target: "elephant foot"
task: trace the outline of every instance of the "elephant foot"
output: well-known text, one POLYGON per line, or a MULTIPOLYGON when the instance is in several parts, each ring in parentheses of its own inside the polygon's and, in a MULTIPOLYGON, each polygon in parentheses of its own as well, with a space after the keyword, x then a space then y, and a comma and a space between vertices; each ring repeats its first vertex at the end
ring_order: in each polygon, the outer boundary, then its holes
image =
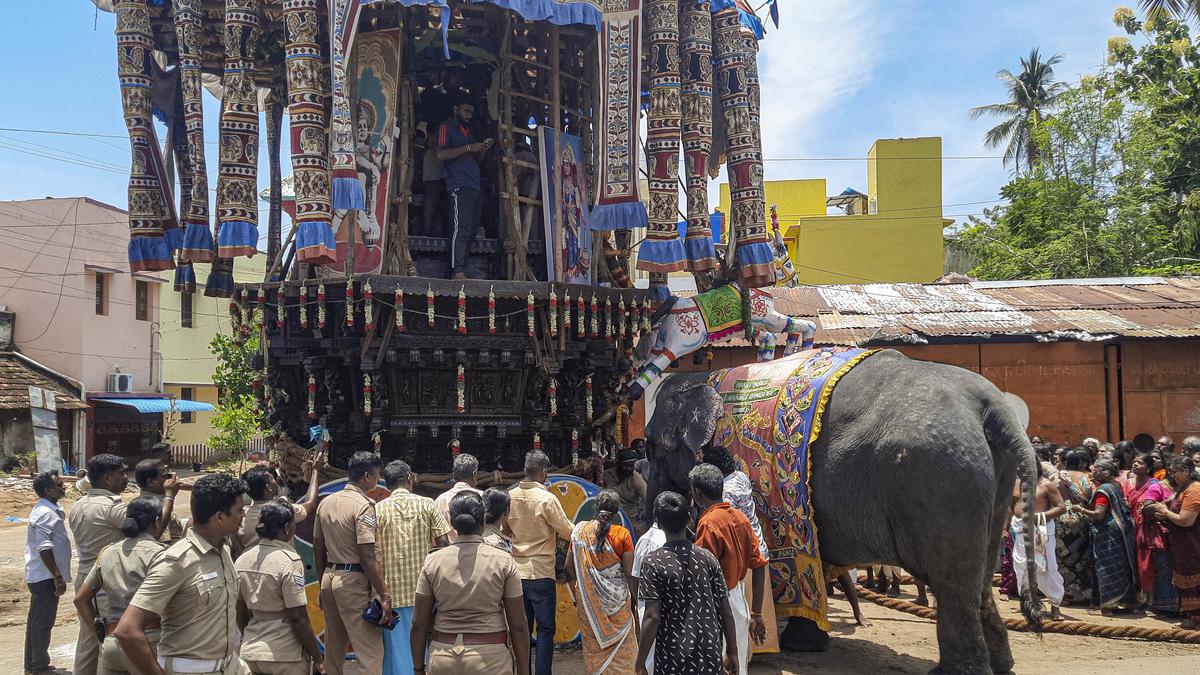
POLYGON ((830 642, 830 638, 828 633, 818 628, 815 622, 799 617, 790 617, 787 625, 780 635, 779 642, 782 648, 790 651, 805 652, 815 652, 827 650, 830 642))
POLYGON ((987 665, 957 664, 941 664, 929 671, 929 675, 992 675, 993 671, 987 665))

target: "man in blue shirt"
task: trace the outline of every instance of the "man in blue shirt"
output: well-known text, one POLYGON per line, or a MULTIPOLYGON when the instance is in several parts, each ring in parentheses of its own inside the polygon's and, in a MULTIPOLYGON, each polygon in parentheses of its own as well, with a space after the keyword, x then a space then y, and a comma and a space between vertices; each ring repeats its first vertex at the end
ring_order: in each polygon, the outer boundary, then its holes
POLYGON ((471 122, 474 115, 474 106, 463 97, 454 106, 452 118, 445 121, 439 126, 435 140, 436 156, 443 164, 447 190, 450 195, 450 217, 452 229, 450 236, 450 258, 451 276, 455 279, 465 279, 465 264, 467 251, 479 226, 481 185, 480 178, 479 157, 493 146, 494 138, 478 142, 471 128, 471 122))
POLYGON ((52 671, 48 651, 52 629, 56 620, 59 598, 66 590, 70 575, 71 545, 67 533, 64 510, 57 504, 65 492, 63 481, 56 471, 46 471, 34 477, 33 488, 39 499, 30 513, 25 551, 25 577, 31 596, 27 620, 24 654, 24 669, 26 673, 41 673, 52 671))

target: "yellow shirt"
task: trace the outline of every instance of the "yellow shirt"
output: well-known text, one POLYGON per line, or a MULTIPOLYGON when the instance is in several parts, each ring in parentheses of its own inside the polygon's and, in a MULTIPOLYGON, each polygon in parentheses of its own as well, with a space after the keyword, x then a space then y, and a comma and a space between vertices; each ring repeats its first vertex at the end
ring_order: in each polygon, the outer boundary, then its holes
POLYGON ((522 580, 555 578, 555 558, 557 539, 570 540, 573 527, 557 498, 542 484, 523 480, 518 486, 510 491, 509 527, 513 533, 512 542, 512 555, 516 563, 522 580))
POLYGON ((314 538, 324 538, 327 562, 331 564, 352 564, 361 563, 357 546, 361 544, 374 544, 376 540, 376 519, 375 504, 359 486, 350 484, 345 488, 326 497, 318 504, 314 529, 314 538))
POLYGON ((446 535, 452 530, 435 506, 434 500, 414 494, 402 488, 398 488, 389 496, 376 504, 377 525, 376 530, 378 556, 381 562, 383 576, 396 608, 413 606, 417 578, 424 561, 436 538, 446 535))
POLYGON ((237 582, 232 561, 225 546, 215 547, 191 528, 181 540, 166 548, 155 558, 143 583, 129 604, 162 617, 162 631, 157 653, 160 657, 173 656, 206 660, 218 660, 233 656, 235 650, 237 582))
POLYGON ((503 602, 505 598, 521 597, 522 593, 521 579, 512 557, 500 550, 483 543, 480 535, 462 535, 455 544, 431 553, 426 559, 417 581, 416 594, 433 597, 437 607, 434 630, 447 633, 490 633, 508 630, 503 602))
POLYGON ((303 659, 302 646, 285 617, 287 609, 306 606, 304 569, 301 557, 288 543, 272 539, 263 539, 242 554, 234 564, 241 598, 251 612, 252 617, 244 632, 240 655, 244 660, 274 662, 297 662, 303 659))

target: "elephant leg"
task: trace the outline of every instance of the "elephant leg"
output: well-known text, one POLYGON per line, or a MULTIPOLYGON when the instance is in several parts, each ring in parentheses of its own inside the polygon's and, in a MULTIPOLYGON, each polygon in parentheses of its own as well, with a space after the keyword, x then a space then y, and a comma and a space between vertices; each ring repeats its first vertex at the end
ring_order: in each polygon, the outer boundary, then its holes
POLYGON ((995 600, 991 583, 994 570, 994 561, 998 560, 1002 543, 1002 538, 1000 533, 1004 532, 1008 513, 1006 508, 997 508, 998 515, 992 524, 993 536, 989 539, 986 558, 988 562, 981 582, 982 594, 980 608, 980 619, 989 656, 991 668, 994 673, 1006 673, 1012 670, 1014 662, 1009 642, 1008 632, 999 613, 995 600))
POLYGON ((779 640, 781 648, 791 651, 804 652, 816 652, 828 650, 830 640, 829 634, 817 627, 816 623, 808 619, 799 617, 790 617, 784 630, 780 633, 779 640))

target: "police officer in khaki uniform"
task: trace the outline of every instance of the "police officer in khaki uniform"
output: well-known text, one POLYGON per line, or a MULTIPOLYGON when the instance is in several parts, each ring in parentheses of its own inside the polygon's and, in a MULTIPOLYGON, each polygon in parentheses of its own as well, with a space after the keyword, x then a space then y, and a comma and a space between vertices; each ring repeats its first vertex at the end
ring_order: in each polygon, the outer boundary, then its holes
POLYGON ((293 507, 283 500, 262 505, 257 529, 258 542, 242 554, 234 563, 239 588, 238 623, 244 634, 240 654, 252 673, 266 675, 310 675, 309 660, 315 664, 317 672, 324 673, 323 658, 309 619, 306 606, 304 567, 300 556, 290 545, 295 529, 293 507))
MULTIPOLYGON (((126 516, 126 505, 120 496, 128 484, 127 468, 121 458, 111 454, 99 454, 88 461, 87 468, 90 485, 86 495, 69 508, 68 523, 76 543, 78 559, 75 587, 77 592, 91 571, 102 548, 125 539, 122 529, 126 516)), ((73 672, 84 674, 97 672, 100 646, 93 623, 80 620, 73 672)), ((107 596, 101 592, 96 599, 101 615, 105 614, 107 596)))
POLYGON ((381 625, 390 621, 392 600, 381 573, 375 553, 375 533, 376 521, 374 503, 365 493, 378 485, 382 463, 380 458, 369 452, 355 452, 348 462, 347 486, 343 489, 324 498, 317 506, 314 530, 314 556, 318 571, 322 570, 320 602, 326 621, 325 639, 327 672, 333 675, 342 675, 348 642, 352 642, 361 673, 382 673, 383 651, 381 628, 366 623, 362 616, 372 597, 372 591, 379 597, 382 608, 381 625))
POLYGON ((426 557, 417 582, 411 633, 411 649, 414 673, 420 675, 460 675, 494 675, 505 674, 530 675, 530 635, 525 612, 520 574, 514 559, 509 553, 484 543, 481 533, 485 519, 483 498, 473 492, 461 492, 450 501, 451 522, 459 534, 454 544, 431 553, 426 557), (436 621, 432 618, 435 603, 437 607, 436 621), (427 632, 432 620, 433 632, 427 632))
POLYGON ((139 497, 155 496, 162 501, 162 511, 158 528, 161 532, 160 541, 168 544, 183 537, 183 525, 174 511, 174 503, 179 491, 179 481, 175 474, 171 472, 165 461, 159 458, 142 459, 134 468, 134 480, 140 489, 139 497))
MULTIPOLYGON (((81 622, 86 625, 93 625, 96 617, 92 604, 97 592, 102 590, 106 593, 108 601, 104 618, 107 637, 101 645, 99 673, 113 675, 136 673, 121 650, 113 635, 120 618, 138 588, 145 578, 152 561, 166 546, 152 537, 150 531, 161 516, 161 507, 158 497, 151 496, 134 499, 128 506, 122 530, 126 538, 121 542, 107 546, 100 554, 94 567, 77 592, 74 600, 81 622)), ((156 648, 159 638, 159 626, 153 624, 147 627, 146 635, 152 649, 156 648)))
POLYGON ((240 479, 221 474, 211 474, 197 481, 190 496, 193 525, 181 540, 171 545, 155 558, 145 579, 119 622, 115 636, 133 667, 145 675, 181 674, 242 675, 244 667, 236 652, 236 619, 237 581, 224 539, 236 533, 244 512, 244 485, 240 479), (145 632, 156 621, 161 621, 161 635, 156 659, 145 632))
MULTIPOLYGON (((280 495, 281 489, 274 471, 266 465, 258 465, 241 474, 252 502, 247 508, 243 521, 236 536, 232 541, 233 547, 232 554, 235 560, 246 550, 258 543, 259 539, 256 530, 259 520, 259 514, 264 506, 275 501, 280 495)), ((316 503, 319 486, 319 472, 325 465, 319 453, 313 460, 305 460, 303 467, 310 470, 308 489, 302 504, 293 504, 294 522, 299 523, 307 519, 312 505, 316 503)))

